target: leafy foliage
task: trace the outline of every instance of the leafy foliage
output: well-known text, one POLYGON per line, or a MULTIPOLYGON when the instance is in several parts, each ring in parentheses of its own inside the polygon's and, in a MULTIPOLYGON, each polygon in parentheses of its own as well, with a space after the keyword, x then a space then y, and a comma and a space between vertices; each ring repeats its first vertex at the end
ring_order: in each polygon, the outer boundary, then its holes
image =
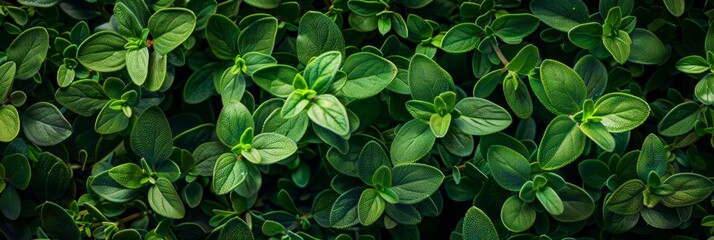
POLYGON ((20 0, 0 2, 0 231, 3 239, 488 239, 714 239, 714 164, 710 163, 714 150, 714 1, 652 0, 229 0, 20 0))

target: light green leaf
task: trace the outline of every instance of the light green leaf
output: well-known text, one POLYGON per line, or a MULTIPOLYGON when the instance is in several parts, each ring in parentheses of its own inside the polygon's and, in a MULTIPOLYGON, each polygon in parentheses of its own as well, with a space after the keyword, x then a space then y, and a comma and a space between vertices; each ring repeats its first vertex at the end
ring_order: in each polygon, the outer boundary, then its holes
POLYGON ((149 60, 149 53, 148 48, 143 47, 145 48, 127 50, 126 55, 126 62, 127 70, 132 80, 135 84, 139 86, 143 85, 146 79, 148 74, 149 60))
POLYGON ((668 167, 667 158, 667 152, 663 143, 655 134, 649 134, 642 145, 642 149, 637 160, 636 171, 639 178, 644 181, 647 181, 649 173, 653 171, 658 174, 657 175, 661 177, 665 175, 668 167))
POLYGON ((224 105, 228 105, 232 101, 239 102, 242 98, 245 92, 246 88, 246 82, 245 77, 241 71, 234 66, 225 70, 222 75, 220 80, 219 87, 217 90, 221 95, 221 99, 224 105))
POLYGON ((581 77, 572 69, 566 65, 557 61, 548 59, 542 62, 540 75, 546 97, 549 101, 543 103, 552 105, 550 109, 558 110, 554 114, 573 114, 579 111, 582 104, 586 96, 587 89, 581 77))
POLYGON ((363 52, 350 55, 346 60, 342 69, 347 75, 347 80, 345 84, 342 88, 341 94, 352 99, 364 99, 376 95, 384 90, 394 79, 398 72, 397 67, 390 61, 372 53, 363 52))
POLYGON ((26 30, 16 37, 14 39, 5 51, 7 54, 7 60, 13 62, 17 65, 16 68, 15 78, 22 80, 29 79, 39 72, 46 57, 49 47, 49 35, 46 29, 42 27, 34 27, 26 30))
POLYGON ((616 144, 615 139, 605 126, 600 122, 585 122, 580 125, 580 130, 593 141, 601 148, 606 151, 611 152, 615 150, 616 144))
POLYGON ((385 209, 386 205, 385 201, 381 197, 377 190, 369 188, 371 189, 365 189, 361 194, 358 203, 358 213, 359 221, 363 226, 368 226, 377 221, 382 215, 385 209))
POLYGON ((402 126, 397 133, 391 146, 390 150, 390 154, 392 162, 395 165, 405 164, 415 162, 427 154, 431 149, 436 139, 435 135, 431 131, 428 125, 416 120, 411 120, 402 126))
POLYGON ((542 170, 554 170, 562 167, 572 162, 578 158, 583 151, 585 146, 585 136, 578 127, 576 122, 567 116, 558 116, 550 122, 545 131, 541 140, 537 155, 538 162, 542 170))
POLYGON ((244 0, 246 3, 250 5, 258 8, 267 9, 272 9, 278 7, 281 1, 282 0, 244 0))
POLYGON ((504 202, 500 212, 501 220, 503 224, 509 231, 519 233, 527 230, 535 223, 536 217, 536 212, 534 208, 528 203, 523 201, 516 196, 511 196, 504 202))
POLYGON ((442 116, 438 114, 433 114, 431 115, 429 125, 432 132, 437 138, 441 138, 445 136, 449 128, 452 118, 451 114, 447 114, 443 116, 442 116))
POLYGON ((188 9, 178 8, 166 8, 158 11, 152 15, 148 22, 148 28, 153 38, 153 48, 161 54, 166 55, 185 41, 190 36, 194 29, 196 24, 196 17, 194 13, 188 9))
POLYGON ((0 130, 0 142, 9 142, 13 140, 19 134, 20 128, 20 118, 19 114, 17 110, 14 106, 10 105, 0 106, 0 124, 4 125, 0 130))
POLYGON ((476 207, 472 207, 468 209, 464 219, 462 227, 463 240, 499 240, 498 232, 490 219, 483 211, 476 207))
POLYGON ((282 160, 290 156, 297 151, 297 146, 295 142, 289 138, 279 134, 275 133, 263 133, 256 135, 251 146, 256 149, 261 156, 261 162, 258 164, 271 164, 282 160))
POLYGON ((7 96, 10 91, 15 77, 16 69, 16 65, 14 62, 10 61, 0 65, 0 98, 4 98, 7 97, 7 96))
POLYGON ((262 89, 278 97, 285 98, 289 96, 294 90, 292 84, 293 80, 298 73, 298 70, 291 66, 278 64, 278 65, 267 66, 257 69, 252 75, 253 81, 262 89))
POLYGON ((133 163, 127 163, 111 168, 108 172, 110 177, 115 181, 125 187, 131 189, 137 189, 142 187, 142 180, 145 176, 141 167, 133 163))
POLYGON ((684 13, 685 9, 685 1, 683 0, 664 0, 664 3, 669 12, 673 15, 677 17, 681 16, 684 13))
POLYGON ((553 188, 547 186, 544 188, 536 191, 536 196, 540 203, 542 204, 546 211, 552 215, 561 215, 564 211, 564 206, 563 202, 553 188))
POLYGON ((246 180, 246 176, 248 172, 248 167, 245 161, 239 158, 233 153, 224 153, 216 159, 213 171, 213 188, 216 194, 221 195, 226 194, 232 191, 246 180))
POLYGON ((706 59, 700 56, 694 55, 690 55, 692 56, 687 56, 679 60, 676 64, 676 68, 680 71, 686 73, 696 74, 705 72, 711 69, 706 59))
POLYGON ((129 124, 129 118, 127 118, 121 110, 115 110, 110 107, 111 102, 107 102, 101 110, 98 115, 95 122, 94 128, 97 133, 102 134, 110 134, 118 132, 123 130, 127 128, 129 124))
POLYGON ((622 30, 618 30, 615 34, 610 36, 606 35, 602 37, 603 44, 608 51, 619 64, 624 64, 628 59, 630 57, 632 41, 628 33, 622 30))
POLYGON ((60 88, 64 88, 69 86, 71 84, 75 77, 75 70, 73 69, 68 68, 63 64, 58 68, 57 77, 57 81, 60 88))
POLYGON ((484 35, 484 30, 479 26, 473 23, 462 23, 458 24, 447 31, 443 38, 441 42, 441 48, 445 51, 451 53, 461 53, 470 51, 476 48, 481 40, 480 36, 484 35))
POLYGON ((307 112, 308 116, 312 121, 312 122, 329 130, 339 135, 348 135, 350 128, 347 113, 345 108, 339 100, 332 95, 327 94, 317 95, 310 105, 307 112))
POLYGON ((456 104, 455 108, 461 112, 461 116, 454 119, 454 124, 463 132, 467 134, 480 136, 489 134, 503 130, 511 124, 512 120, 511 116, 505 109, 490 101, 485 99, 473 97, 469 97, 463 99, 456 104))
POLYGON ((148 196, 148 201, 151 208, 158 214, 165 217, 175 219, 180 219, 184 217, 185 213, 185 208, 172 183, 167 179, 159 177, 156 181, 156 184, 149 189, 148 196))
POLYGON ((253 119, 249 111, 241 102, 233 101, 224 106, 219 115, 217 124, 216 125, 216 133, 221 142, 229 147, 233 147, 240 143, 240 137, 246 129, 254 127, 253 119))
POLYGON ((311 90, 315 90, 319 94, 325 93, 334 80, 336 74, 340 67, 342 56, 340 52, 336 51, 329 51, 318 56, 309 62, 304 70, 303 75, 311 90))
POLYGON ((125 65, 126 53, 124 46, 128 41, 126 38, 114 32, 102 31, 92 35, 79 45, 77 57, 80 63, 90 69, 102 72, 113 72, 123 69, 125 65))
POLYGON ((595 22, 590 22, 577 25, 568 31, 568 39, 575 45, 581 48, 586 49, 593 49, 597 47, 601 44, 603 32, 602 31, 602 24, 595 22))
POLYGON ((510 71, 516 72, 520 74, 528 74, 531 70, 535 68, 538 62, 540 57, 538 48, 534 45, 530 44, 521 49, 516 55, 508 64, 506 67, 510 71))

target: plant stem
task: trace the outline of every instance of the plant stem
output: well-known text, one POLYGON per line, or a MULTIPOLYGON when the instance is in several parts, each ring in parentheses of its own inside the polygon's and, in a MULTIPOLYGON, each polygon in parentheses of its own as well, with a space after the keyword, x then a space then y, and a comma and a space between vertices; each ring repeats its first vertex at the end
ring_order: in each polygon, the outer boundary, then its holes
POLYGON ((509 63, 509 62, 505 57, 498 46, 493 43, 491 43, 492 48, 497 55, 504 66, 504 70, 505 69, 505 65, 506 67, 509 63))

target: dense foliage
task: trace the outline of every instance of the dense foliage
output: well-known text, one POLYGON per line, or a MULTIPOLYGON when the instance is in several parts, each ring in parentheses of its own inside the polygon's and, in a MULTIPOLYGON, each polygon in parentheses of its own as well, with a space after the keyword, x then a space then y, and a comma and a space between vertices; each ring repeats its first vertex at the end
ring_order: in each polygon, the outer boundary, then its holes
POLYGON ((0 2, 0 235, 10 239, 359 239, 572 239, 641 238, 714 239, 714 163, 714 50, 714 1, 700 0, 93 0, 22 0, 0 2))

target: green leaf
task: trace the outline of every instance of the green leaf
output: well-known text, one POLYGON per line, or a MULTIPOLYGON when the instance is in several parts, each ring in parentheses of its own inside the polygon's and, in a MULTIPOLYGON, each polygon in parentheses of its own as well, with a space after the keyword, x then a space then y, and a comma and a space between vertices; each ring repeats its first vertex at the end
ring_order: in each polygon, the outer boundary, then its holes
POLYGON ((45 102, 39 102, 26 109, 21 118, 23 131, 28 139, 39 146, 51 146, 59 143, 70 137, 72 133, 72 126, 64 117, 60 111, 52 104, 45 102))
POLYGON ((5 173, 3 178, 7 180, 10 185, 16 188, 24 190, 28 187, 31 177, 31 169, 30 164, 28 160, 24 155, 18 153, 16 154, 12 154, 5 156, 2 160, 2 164, 5 169, 5 173))
POLYGON ((658 65, 663 63, 669 59, 669 50, 665 44, 653 33, 643 28, 635 28, 630 34, 630 36, 632 43, 630 47, 630 54, 627 60, 630 62, 649 65, 658 65))
POLYGON ((563 202, 553 188, 547 186, 544 188, 536 191, 536 196, 541 204, 542 204, 546 211, 552 215, 561 215, 564 211, 564 206, 563 202))
POLYGON ((685 9, 685 1, 683 0, 664 0, 664 3, 668 11, 673 15, 677 17, 681 16, 684 13, 685 9))
POLYGON ((332 95, 326 94, 316 96, 309 107, 307 113, 312 122, 333 132, 339 135, 348 135, 350 128, 346 109, 338 99, 332 95))
POLYGON ((16 65, 15 63, 10 61, 0 65, 0 98, 4 98, 7 97, 11 89, 16 72, 16 65))
POLYGON ((43 229, 53 237, 61 239, 80 239, 81 237, 79 229, 74 220, 62 207, 52 202, 45 202, 40 209, 40 218, 43 229))
POLYGON ((539 56, 539 51, 537 47, 531 44, 529 44, 521 49, 516 55, 508 64, 506 68, 510 71, 516 72, 520 74, 528 74, 531 70, 535 68, 539 60, 540 54, 539 56))
POLYGON ((259 8, 268 9, 272 9, 278 7, 281 1, 279 0, 245 0, 246 3, 252 6, 259 8))
POLYGON ((254 238, 250 226, 244 221, 239 217, 233 217, 224 224, 220 230, 218 238, 221 239, 226 239, 247 240, 253 240, 254 238))
POLYGON ((346 3, 350 11, 356 14, 367 17, 374 16, 385 9, 385 5, 381 2, 377 1, 363 0, 350 0, 346 3))
POLYGON ((144 87, 150 91, 158 91, 164 87, 167 76, 167 62, 169 57, 161 54, 157 51, 153 51, 151 54, 149 59, 148 74, 146 82, 144 83, 144 87))
POLYGON ((534 15, 525 13, 518 13, 516 14, 504 14, 494 19, 490 26, 494 32, 496 36, 507 42, 519 41, 534 32, 538 26, 540 21, 534 15))
POLYGON ((359 223, 359 203, 363 189, 361 188, 353 188, 341 194, 334 202, 330 211, 330 215, 329 216, 331 227, 342 229, 350 227, 355 225, 359 223))
POLYGON ((546 170, 553 170, 558 169, 576 160, 584 150, 586 137, 581 131, 575 121, 566 116, 558 116, 551 121, 547 127, 541 140, 540 146, 538 149, 537 158, 541 169, 546 170))
POLYGON ((435 97, 444 92, 449 91, 453 82, 451 76, 432 59, 422 54, 415 54, 412 58, 409 65, 408 72, 409 85, 411 93, 413 99, 431 102, 435 97))
POLYGON ((606 151, 611 152, 615 150, 616 144, 615 138, 610 133, 606 127, 600 122, 587 122, 580 124, 580 130, 589 138, 594 142, 601 148, 606 151))
POLYGON ((17 110, 14 106, 10 105, 0 106, 0 122, 4 127, 0 128, 0 142, 9 142, 13 140, 19 134, 20 128, 20 118, 19 114, 17 110))
POLYGON ((108 200, 112 202, 116 202, 120 203, 124 202, 128 202, 134 199, 138 194, 136 190, 126 188, 120 184, 115 181, 109 176, 108 171, 104 171, 94 176, 89 184, 93 192, 103 198, 108 200))
POLYGON ((512 119, 509 113, 504 109, 498 105, 488 100, 474 97, 469 97, 463 99, 456 104, 455 108, 461 112, 461 116, 453 120, 455 125, 464 133, 472 135, 486 135, 503 130, 511 124, 512 119))
POLYGON ((240 34, 240 30, 236 24, 227 17, 219 14, 214 14, 209 17, 205 31, 207 42, 213 54, 217 56, 219 59, 232 60, 241 53, 238 44, 238 38, 240 34))
POLYGON ((75 77, 75 71, 76 70, 67 68, 64 64, 59 67, 57 74, 58 85, 62 88, 69 86, 71 84, 75 77))
POLYGON ((548 59, 542 62, 540 75, 543 86, 548 102, 544 102, 544 105, 552 105, 550 109, 556 110, 555 114, 573 114, 579 111, 582 104, 586 96, 587 89, 581 77, 574 70, 562 63, 548 59))
POLYGON ((224 106, 218 118, 218 121, 216 125, 216 133, 221 142, 229 147, 233 147, 240 143, 240 137, 246 129, 254 127, 252 117, 249 111, 241 102, 233 101, 224 106))
POLYGON ((630 57, 632 41, 628 33, 622 30, 618 30, 612 35, 603 35, 602 40, 605 47, 608 51, 619 64, 624 64, 628 59, 630 57))
POLYGON ((111 108, 112 102, 107 102, 101 110, 98 115, 95 122, 94 128, 97 133, 102 134, 110 134, 118 132, 123 130, 127 128, 129 124, 129 120, 121 110, 116 110, 111 108))
POLYGON ((553 218, 562 222, 579 222, 587 219, 594 213, 596 206, 591 196, 586 191, 579 187, 570 183, 566 183, 565 187, 557 191, 557 193, 563 203, 564 207, 563 213, 558 215, 552 215, 553 218))
POLYGON ((575 45, 581 48, 590 50, 598 47, 602 42, 602 38, 603 34, 602 29, 602 24, 595 22, 590 22, 577 25, 568 31, 568 39, 575 45))
POLYGON ((428 165, 417 163, 410 163, 406 164, 396 165, 392 170, 392 189, 396 192, 401 204, 414 204, 422 201, 437 191, 444 179, 443 173, 438 169, 428 165))
POLYGON ((579 60, 574 67, 574 69, 583 79, 585 83, 587 90, 587 94, 586 98, 597 99, 605 92, 608 81, 608 73, 606 68, 602 62, 593 55, 586 55, 579 60))
POLYGON ((215 166, 213 170, 213 188, 216 194, 222 195, 230 192, 245 181, 248 170, 247 164, 244 160, 240 159, 233 153, 224 153, 218 157, 215 162, 215 166))
POLYGON ((438 114, 432 114, 430 118, 430 120, 429 125, 432 132, 437 138, 441 138, 445 136, 449 128, 452 118, 451 119, 451 114, 447 114, 443 116, 441 116, 438 114))
POLYGON ((345 55, 345 41, 341 31, 330 18, 319 12, 313 11, 309 11, 303 15, 299 23, 298 34, 296 41, 297 55, 301 63, 306 64, 314 57, 329 51, 338 51, 343 55, 345 55))
POLYGON ((423 123, 416 120, 411 120, 404 124, 398 131, 390 148, 390 156, 393 165, 397 165, 411 163, 415 162, 426 155, 431 149, 435 142, 436 138, 434 134, 430 131, 429 125, 423 123))
POLYGON ((125 187, 131 189, 136 189, 141 188, 143 184, 142 181, 145 176, 141 167, 133 163, 127 163, 111 168, 108 172, 110 177, 115 181, 125 187))
POLYGON ((20 216, 22 209, 22 205, 20 197, 16 189, 12 187, 8 187, 0 191, 0 209, 5 217, 11 220, 16 220, 20 216))
POLYGON ((298 70, 290 66, 277 64, 279 65, 268 66, 257 69, 252 76, 253 81, 264 90, 278 97, 285 98, 289 96, 294 90, 292 84, 293 80, 298 73, 298 70))
POLYGON ((329 51, 318 56, 309 62, 304 70, 303 75, 311 90, 315 90, 319 94, 325 93, 334 80, 336 74, 339 69, 342 59, 340 52, 336 51, 329 51))
POLYGON ((514 191, 519 191, 524 183, 531 179, 531 169, 528 160, 519 153, 507 147, 499 145, 492 145, 488 150, 487 157, 488 165, 491 170, 491 174, 495 181, 502 187, 507 190, 514 191))
POLYGON ((522 80, 515 74, 510 74, 503 80, 503 87, 504 95, 506 99, 508 105, 515 114, 520 118, 525 119, 531 116, 533 109, 533 103, 528 88, 522 80))
POLYGON ((139 38, 142 36, 142 32, 144 28, 143 24, 127 5, 121 2, 118 2, 114 5, 113 14, 117 22, 117 32, 122 35, 126 37, 130 37, 139 38))
POLYGON ((7 60, 13 62, 17 65, 16 69, 15 78, 22 80, 29 79, 39 72, 47 54, 49 47, 49 35, 46 29, 42 27, 33 27, 24 31, 13 40, 6 50, 7 56, 7 60))
POLYGON ((281 224, 275 221, 271 220, 266 220, 263 224, 261 229, 264 234, 268 236, 272 236, 280 234, 285 230, 285 227, 281 224))
POLYGON ((54 200, 65 194, 72 182, 72 171, 69 167, 63 160, 49 152, 43 152, 37 157, 37 163, 32 168, 30 187, 31 188, 39 200, 54 200))
POLYGON ((668 167, 667 158, 667 151, 659 138, 654 134, 649 134, 642 145, 642 149, 637 160, 636 171, 639 178, 644 181, 648 180, 648 175, 653 171, 659 176, 665 176, 668 167))
POLYGON ((699 111, 700 107, 697 103, 691 101, 680 104, 676 106, 667 113, 662 119, 658 125, 658 130, 662 135, 672 137, 682 135, 692 130, 700 115, 699 111))
POLYGON ((441 42, 441 48, 445 51, 451 53, 461 53, 470 51, 476 48, 485 32, 481 27, 473 23, 462 23, 456 25, 447 31, 443 38, 441 42))
POLYGON ((136 154, 144 158, 152 166, 157 166, 162 162, 168 159, 171 155, 173 146, 172 145, 172 133, 169 123, 164 114, 158 107, 151 107, 144 110, 137 120, 131 132, 131 147, 136 154))
POLYGON ((361 194, 358 203, 358 213, 359 221, 363 226, 368 226, 377 221, 382 215, 385 209, 386 203, 380 196, 377 190, 373 189, 365 189, 361 194))
POLYGON ((467 211, 463 223, 462 228, 463 240, 498 240, 499 238, 498 233, 495 227, 489 217, 480 209, 476 207, 470 207, 467 211))
POLYGON ((153 38, 153 49, 163 55, 166 55, 185 41, 190 36, 194 29, 196 24, 196 17, 194 13, 188 9, 178 8, 166 8, 156 12, 148 19, 148 28, 153 38))
POLYGON ((621 184, 605 201, 604 206, 611 212, 624 215, 630 215, 639 213, 644 208, 643 199, 643 190, 644 192, 646 187, 643 182, 637 179, 632 179, 621 184))
POLYGON ((159 177, 156 181, 156 184, 149 189, 148 196, 149 206, 158 214, 165 217, 175 219, 182 219, 185 215, 185 208, 172 183, 167 179, 159 177))
POLYGON ((700 56, 694 55, 690 55, 692 56, 687 56, 679 60, 676 64, 676 68, 680 71, 686 73, 696 74, 705 72, 711 69, 706 59, 700 56))
POLYGON ((217 89, 221 96, 222 101, 224 105, 228 105, 232 101, 239 102, 242 98, 245 92, 246 88, 246 82, 244 74, 234 66, 225 70, 222 75, 217 89))
POLYGON ((708 74, 704 78, 699 81, 695 87, 695 95, 696 99, 705 104, 710 105, 714 104, 714 75, 708 74))
POLYGON ((148 74, 149 58, 149 53, 148 48, 144 47, 145 48, 127 50, 126 55, 126 62, 127 70, 132 80, 135 84, 139 86, 143 85, 146 80, 148 74))
POLYGON ((582 0, 558 0, 554 2, 551 0, 535 0, 530 2, 529 6, 532 13, 547 25, 563 32, 567 32, 578 24, 586 22, 588 20, 589 14, 587 5, 582 0))
POLYGON ((61 2, 60 0, 19 0, 17 1, 23 5, 41 8, 46 8, 51 7, 61 2))
POLYGON ((295 142, 291 139, 285 136, 275 133, 262 133, 257 135, 256 135, 251 146, 256 149, 257 149, 261 157, 261 162, 258 164, 270 164, 278 162, 290 156, 297 151, 297 146, 295 142))
POLYGON ((126 54, 127 50, 123 47, 128 41, 126 38, 114 32, 102 31, 92 35, 79 45, 77 52, 77 58, 81 64, 87 67, 87 68, 101 72, 113 72, 123 69, 125 65, 126 54))
POLYGON ((363 52, 350 55, 346 60, 342 69, 347 75, 347 80, 345 84, 342 88, 342 95, 352 99, 362 99, 374 96, 381 92, 394 80, 397 75, 398 71, 397 67, 391 62, 386 59, 372 53, 363 52))
POLYGON ((266 17, 252 23, 240 32, 240 34, 237 39, 239 52, 244 55, 250 52, 256 52, 269 55, 272 54, 275 43, 278 26, 278 20, 272 17, 266 17))
MULTIPOLYGON (((378 169, 383 166, 389 166, 389 159, 385 152, 380 145, 380 144, 375 141, 370 141, 364 145, 359 153, 357 161, 358 172, 357 173, 360 178, 364 182, 371 185, 376 184, 373 180, 376 176, 378 169)), ((389 182, 385 186, 390 188, 391 184, 391 171, 389 174, 389 182)))
POLYGON ((667 184, 673 187, 675 191, 672 195, 662 196, 661 200, 664 205, 671 208, 676 207, 682 207, 694 205, 709 198, 714 190, 714 184, 708 177, 693 173, 678 173, 669 177, 663 181, 663 184, 667 184))
POLYGON ((511 196, 504 202, 500 212, 501 220, 503 224, 509 231, 519 233, 528 230, 535 223, 536 217, 536 210, 528 203, 523 201, 516 196, 511 196))

